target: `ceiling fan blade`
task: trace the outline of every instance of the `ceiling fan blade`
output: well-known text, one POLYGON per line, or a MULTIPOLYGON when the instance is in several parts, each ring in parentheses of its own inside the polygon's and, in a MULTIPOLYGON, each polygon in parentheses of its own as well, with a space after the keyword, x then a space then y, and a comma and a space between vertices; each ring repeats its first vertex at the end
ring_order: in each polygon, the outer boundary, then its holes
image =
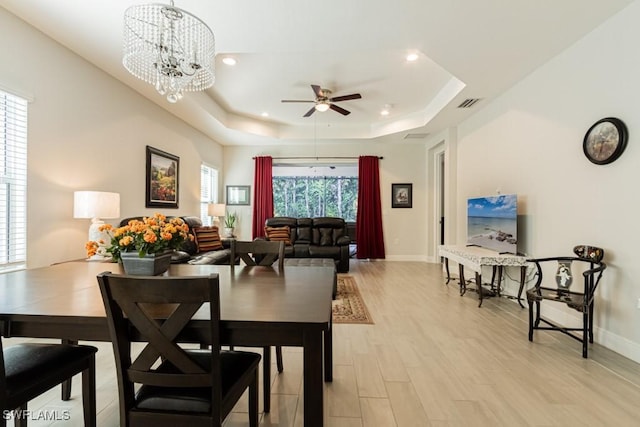
POLYGON ((322 96, 321 92, 322 90, 320 86, 318 85, 311 85, 312 88, 316 96, 317 97, 318 97, 322 96))
POLYGON ((305 113, 303 117, 308 117, 310 116, 316 111, 315 106, 313 107, 306 113, 305 113))
POLYGON ((358 93, 353 94, 335 97, 334 98, 330 98, 329 101, 334 102, 345 101, 347 100, 360 99, 362 98, 360 94, 358 93))
POLYGON ((334 104, 331 104, 329 108, 341 114, 345 115, 345 116, 350 114, 350 111, 344 109, 334 104))
POLYGON ((281 100, 282 103, 313 103, 316 101, 310 100, 281 100))

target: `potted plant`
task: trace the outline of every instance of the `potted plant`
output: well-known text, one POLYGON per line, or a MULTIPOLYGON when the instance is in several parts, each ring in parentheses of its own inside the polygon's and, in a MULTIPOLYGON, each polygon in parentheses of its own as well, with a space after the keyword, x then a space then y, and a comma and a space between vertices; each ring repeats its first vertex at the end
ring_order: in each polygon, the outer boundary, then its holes
POLYGON ((234 230, 237 218, 237 214, 234 212, 227 212, 224 221, 223 237, 231 238, 234 234, 234 230))

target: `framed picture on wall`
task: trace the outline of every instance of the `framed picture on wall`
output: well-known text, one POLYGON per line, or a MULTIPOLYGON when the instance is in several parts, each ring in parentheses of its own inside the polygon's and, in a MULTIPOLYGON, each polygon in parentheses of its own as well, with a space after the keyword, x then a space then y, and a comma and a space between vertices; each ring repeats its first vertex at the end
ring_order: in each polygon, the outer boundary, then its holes
POLYGON ((412 208, 412 183, 403 183, 401 184, 392 184, 392 208, 412 208))
POLYGON ((179 192, 179 157, 149 146, 146 146, 146 193, 145 207, 178 208, 179 192))
POLYGON ((250 185, 230 185, 226 187, 226 205, 250 205, 250 185))

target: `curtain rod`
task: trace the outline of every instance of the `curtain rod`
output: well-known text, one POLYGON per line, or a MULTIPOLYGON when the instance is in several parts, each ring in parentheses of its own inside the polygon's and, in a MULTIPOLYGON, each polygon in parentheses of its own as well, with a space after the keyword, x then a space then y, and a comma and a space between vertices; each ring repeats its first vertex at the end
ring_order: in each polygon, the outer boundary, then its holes
MULTIPOLYGON (((322 160, 335 159, 358 159, 359 157, 348 156, 342 157, 325 157, 309 156, 305 157, 303 156, 301 157, 273 157, 271 158, 275 160, 288 159, 292 160, 307 159, 313 159, 317 160, 324 159, 322 160)), ((383 159, 383 157, 379 155, 378 159, 383 159)), ((255 160, 256 157, 251 158, 255 160)))

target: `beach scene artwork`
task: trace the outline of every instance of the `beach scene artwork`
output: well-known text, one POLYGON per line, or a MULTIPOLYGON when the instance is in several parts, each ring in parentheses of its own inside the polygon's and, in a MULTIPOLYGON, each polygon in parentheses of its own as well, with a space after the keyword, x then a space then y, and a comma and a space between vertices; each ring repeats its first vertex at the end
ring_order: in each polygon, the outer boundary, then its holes
POLYGON ((502 253, 517 254, 517 194, 501 195, 468 199, 467 220, 467 245, 479 246, 502 253))

